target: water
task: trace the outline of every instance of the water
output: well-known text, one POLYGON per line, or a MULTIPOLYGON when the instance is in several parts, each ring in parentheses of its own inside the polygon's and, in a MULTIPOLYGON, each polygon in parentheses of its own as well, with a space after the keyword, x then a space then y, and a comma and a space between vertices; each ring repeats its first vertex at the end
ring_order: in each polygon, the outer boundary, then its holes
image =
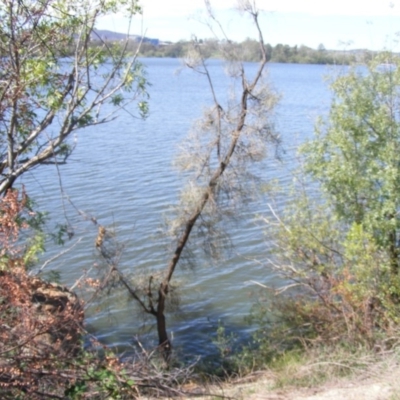
MULTIPOLYGON (((180 142, 187 134, 194 120, 201 116, 202 108, 211 102, 211 95, 204 77, 187 70, 177 74, 181 61, 174 59, 145 59, 150 87, 150 115, 146 121, 137 120, 124 113, 115 122, 79 132, 77 139, 78 145, 68 164, 61 166, 58 173, 54 166, 41 167, 21 179, 30 195, 35 198, 40 208, 50 213, 49 230, 56 222, 65 223, 65 216, 75 229, 75 236, 67 247, 80 237, 80 241, 72 251, 59 258, 47 268, 60 271, 62 283, 70 285, 96 262, 94 243, 97 232, 89 218, 94 217, 103 225, 116 227, 119 239, 125 246, 120 266, 125 273, 134 275, 153 267, 165 268, 168 258, 165 240, 160 235, 160 228, 164 217, 177 201, 183 178, 172 166, 180 142)), ((225 260, 217 263, 200 259, 195 269, 177 269, 175 278, 181 287, 179 291, 181 305, 178 312, 167 314, 168 327, 175 346, 195 354, 205 354, 212 351, 211 336, 215 334, 219 321, 240 335, 249 333, 252 328, 243 321, 252 304, 251 294, 256 288, 251 281, 266 283, 275 280, 265 263, 268 245, 263 235, 263 227, 257 216, 267 212, 270 198, 266 195, 253 203, 240 216, 239 224, 230 228, 234 249, 225 260)), ((270 64, 269 69, 271 85, 283 96, 277 110, 276 125, 283 142, 282 162, 277 162, 273 152, 268 160, 259 167, 264 180, 278 179, 286 188, 290 184, 296 163, 294 151, 299 144, 312 135, 315 118, 319 115, 326 115, 331 97, 322 79, 329 71, 324 66, 278 64, 270 64)), ((87 311, 87 325, 103 342, 125 348, 134 342, 135 336, 140 332, 140 338, 146 341, 156 340, 152 324, 143 334, 142 316, 122 289, 99 304, 99 311, 92 308, 87 311)), ((218 94, 227 99, 227 80, 217 61, 209 63, 218 94)), ((56 254, 63 249, 49 243, 46 259, 56 254)), ((256 65, 248 63, 246 67, 255 72, 256 65)), ((274 206, 281 207, 284 198, 274 206)))

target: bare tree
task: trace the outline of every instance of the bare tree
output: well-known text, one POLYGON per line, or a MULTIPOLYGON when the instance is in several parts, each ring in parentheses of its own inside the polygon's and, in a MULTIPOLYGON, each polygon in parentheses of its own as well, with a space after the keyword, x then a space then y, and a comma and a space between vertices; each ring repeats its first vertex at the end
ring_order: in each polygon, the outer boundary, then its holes
MULTIPOLYGON (((209 253, 214 254, 212 241, 219 224, 225 216, 232 216, 232 208, 237 206, 248 197, 251 174, 249 167, 253 162, 260 161, 266 154, 267 147, 279 141, 273 130, 271 114, 277 99, 263 78, 267 59, 263 37, 259 24, 259 12, 254 3, 247 1, 241 3, 240 10, 251 17, 259 36, 260 53, 262 57, 256 72, 250 80, 236 50, 236 46, 227 39, 221 25, 217 23, 208 0, 205 2, 211 23, 222 32, 224 39, 220 44, 226 57, 227 70, 232 79, 239 82, 240 92, 233 94, 227 105, 220 103, 200 45, 194 39, 192 51, 186 61, 187 66, 204 76, 208 82, 213 99, 213 104, 205 113, 203 118, 195 126, 187 141, 182 146, 182 151, 178 159, 178 164, 190 177, 187 187, 184 191, 174 219, 170 221, 169 229, 172 234, 172 253, 164 272, 151 275, 144 285, 130 282, 118 269, 116 255, 103 239, 95 243, 108 261, 112 271, 117 275, 132 297, 146 313, 154 316, 156 320, 159 343, 165 357, 168 358, 172 346, 168 337, 165 314, 167 302, 171 293, 171 282, 179 262, 188 246, 189 238, 196 232, 200 232, 209 253)), ((105 238, 104 234, 99 229, 99 238, 105 238)))

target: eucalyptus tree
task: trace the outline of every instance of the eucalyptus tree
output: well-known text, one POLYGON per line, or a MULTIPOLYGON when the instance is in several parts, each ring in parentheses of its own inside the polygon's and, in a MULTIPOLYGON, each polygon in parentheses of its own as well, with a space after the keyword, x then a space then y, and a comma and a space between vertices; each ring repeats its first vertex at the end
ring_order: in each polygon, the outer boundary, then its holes
POLYGON ((130 18, 141 10, 135 0, 0 0, 0 194, 4 194, 22 174, 40 165, 52 163, 65 163, 74 148, 67 139, 79 129, 108 122, 115 118, 117 111, 137 99, 140 113, 146 112, 147 107, 144 96, 140 101, 138 97, 145 95, 146 83, 142 73, 142 68, 134 55, 126 53, 128 40, 117 44, 103 43, 94 47, 91 42, 96 34, 94 29, 100 17, 117 12, 122 12, 130 18))
POLYGON ((155 268, 152 274, 140 282, 136 277, 132 282, 115 267, 115 253, 107 248, 106 233, 99 231, 97 246, 108 259, 114 270, 133 298, 144 312, 153 316, 156 321, 160 347, 167 358, 172 347, 168 335, 165 315, 173 287, 173 278, 182 259, 190 248, 189 239, 198 246, 200 239, 207 254, 216 255, 216 233, 221 229, 228 218, 237 213, 239 205, 250 196, 253 189, 252 183, 251 165, 264 158, 269 147, 277 144, 279 140, 273 129, 272 112, 278 98, 266 82, 265 70, 267 59, 263 37, 259 22, 259 12, 254 1, 240 1, 240 11, 251 17, 258 35, 258 41, 261 60, 256 70, 249 77, 234 44, 228 40, 221 26, 215 18, 209 2, 205 1, 210 23, 215 31, 219 29, 224 38, 218 42, 225 57, 226 70, 236 90, 225 103, 219 97, 227 97, 227 93, 217 93, 200 44, 194 41, 190 53, 185 60, 187 66, 203 76, 205 81, 209 86, 213 102, 205 111, 203 118, 197 122, 182 147, 177 163, 185 173, 188 180, 181 193, 181 199, 168 223, 168 230, 171 236, 171 252, 165 269, 155 268))

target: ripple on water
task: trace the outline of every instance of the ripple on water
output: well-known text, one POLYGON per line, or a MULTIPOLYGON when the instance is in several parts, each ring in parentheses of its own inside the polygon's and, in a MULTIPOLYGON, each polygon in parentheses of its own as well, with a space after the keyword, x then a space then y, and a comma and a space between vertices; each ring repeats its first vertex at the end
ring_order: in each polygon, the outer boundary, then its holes
MULTIPOLYGON (((77 214, 76 209, 81 210, 88 218, 95 217, 100 224, 115 227, 125 247, 121 260, 121 268, 128 274, 133 273, 133 282, 138 271, 165 267, 168 259, 167 240, 159 233, 164 216, 177 203, 184 176, 178 174, 172 163, 180 141, 189 131, 192 121, 200 116, 204 106, 210 99, 210 93, 202 78, 185 71, 178 75, 174 74, 180 61, 167 59, 146 59, 150 83, 150 115, 146 121, 134 120, 128 114, 120 116, 115 122, 79 132, 77 136, 77 147, 69 163, 59 167, 63 190, 61 194, 59 177, 54 167, 40 168, 22 179, 29 193, 52 218, 49 227, 57 222, 65 223, 63 216, 64 208, 76 233, 74 239, 82 236, 82 241, 71 251, 53 263, 52 268, 60 269, 63 283, 70 284, 96 262, 94 245, 97 229, 90 221, 77 214), (66 196, 73 202, 74 206, 69 203, 66 196)), ((195 269, 179 267, 176 276, 180 285, 181 306, 178 312, 168 315, 168 326, 173 335, 175 345, 189 350, 196 355, 213 351, 212 339, 220 321, 240 335, 247 335, 253 328, 243 321, 252 304, 251 294, 256 288, 252 281, 270 284, 276 282, 276 275, 265 265, 270 243, 266 242, 263 225, 256 217, 269 212, 268 203, 280 210, 287 200, 287 194, 273 197, 267 193, 250 204, 248 209, 241 211, 237 223, 228 225, 234 247, 222 261, 208 261, 199 256, 195 269)), ((276 162, 273 157, 255 170, 268 181, 276 180, 287 189, 293 181, 293 172, 299 168, 294 149, 312 134, 315 115, 326 113, 330 97, 322 81, 326 69, 321 66, 270 64, 270 78, 277 91, 284 95, 278 108, 276 121, 286 152, 282 154, 282 162, 276 162)), ((124 292, 120 289, 98 304, 87 309, 87 325, 107 343, 129 348, 138 331, 144 340, 155 340, 154 330, 141 330, 142 318, 124 292)), ((210 67, 215 78, 216 92, 226 98, 226 79, 221 73, 217 62, 211 62, 210 67)), ((47 257, 57 254, 61 249, 49 243, 47 257)))

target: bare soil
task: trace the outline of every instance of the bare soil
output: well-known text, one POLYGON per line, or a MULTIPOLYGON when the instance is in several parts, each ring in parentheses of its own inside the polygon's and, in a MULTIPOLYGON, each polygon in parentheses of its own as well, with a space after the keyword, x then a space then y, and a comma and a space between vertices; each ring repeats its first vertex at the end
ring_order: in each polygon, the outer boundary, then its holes
POLYGON ((274 377, 269 372, 255 378, 253 382, 236 381, 229 384, 217 385, 213 385, 207 388, 184 388, 188 391, 192 393, 195 397, 190 396, 182 398, 195 398, 203 400, 233 399, 238 400, 400 400, 400 365, 394 362, 386 363, 382 362, 374 365, 359 374, 354 374, 345 378, 333 378, 329 381, 317 386, 303 388, 286 386, 277 390, 274 377), (204 393, 210 393, 206 397, 204 393), (203 396, 199 395, 202 391, 203 396))

